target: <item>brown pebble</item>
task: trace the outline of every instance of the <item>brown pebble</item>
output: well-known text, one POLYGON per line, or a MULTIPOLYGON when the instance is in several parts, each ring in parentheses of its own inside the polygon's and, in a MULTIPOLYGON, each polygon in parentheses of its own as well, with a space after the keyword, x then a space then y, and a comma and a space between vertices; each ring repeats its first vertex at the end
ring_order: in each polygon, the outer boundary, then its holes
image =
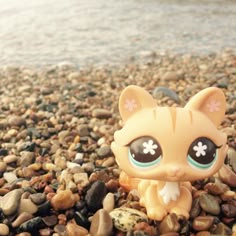
POLYGON ((156 236, 157 233, 155 227, 151 226, 146 222, 140 222, 135 225, 133 230, 136 231, 136 230, 138 231, 142 231, 146 232, 149 236, 156 236))
POLYGON ((103 206, 103 209, 107 211, 108 213, 112 211, 114 209, 115 203, 115 198, 113 193, 109 192, 109 194, 108 192, 103 200, 103 204, 102 202, 103 206))
POLYGON ((84 236, 88 235, 88 230, 84 228, 83 227, 78 225, 75 223, 69 222, 71 223, 67 223, 66 228, 67 236, 84 236))
POLYGON ((35 204, 29 199, 21 199, 20 204, 18 210, 19 215, 21 213, 26 212, 30 214, 33 214, 37 212, 38 208, 39 207, 35 204))
POLYGON ((111 179, 107 182, 106 183, 106 188, 107 188, 109 192, 116 192, 119 186, 119 184, 118 180, 111 179))
POLYGON ((214 221, 214 217, 210 216, 199 216, 195 218, 193 222, 193 226, 192 227, 197 231, 204 231, 209 229, 212 225, 214 221))
POLYGON ((193 198, 192 206, 190 212, 190 216, 193 220, 195 218, 200 214, 201 210, 199 199, 199 197, 194 199, 193 198))
POLYGON ((229 166, 223 165, 221 169, 220 169, 218 173, 219 173, 219 176, 222 181, 228 185, 232 187, 236 187, 236 173, 234 173, 232 169, 229 166))
POLYGON ((18 158, 17 156, 12 154, 13 155, 8 155, 3 158, 3 161, 7 164, 14 162, 15 162, 19 159, 18 158))
POLYGON ((112 115, 111 111, 105 109, 101 109, 97 108, 99 109, 94 109, 92 112, 92 116, 95 117, 99 119, 107 119, 111 117, 112 115))
POLYGON ((220 222, 220 223, 217 224, 216 227, 210 230, 212 234, 219 235, 230 235, 232 234, 232 230, 227 226, 224 224, 220 222))
POLYGON ((33 218, 33 215, 29 213, 25 212, 21 212, 23 213, 20 213, 17 217, 12 223, 12 227, 15 228, 19 227, 21 224, 33 218))
POLYGON ((39 232, 40 236, 51 236, 52 230, 49 228, 42 228, 44 229, 40 229, 39 232))
POLYGON ((167 215, 162 221, 160 224, 160 225, 159 229, 161 234, 172 232, 177 232, 179 231, 181 226, 180 225, 177 218, 176 214, 172 214, 174 213, 167 215))
POLYGON ((47 225, 49 227, 55 226, 57 224, 58 220, 57 216, 55 215, 49 215, 51 216, 46 216, 42 218, 42 219, 46 226, 47 225))
POLYGON ((209 193, 214 195, 218 195, 222 194, 230 189, 229 188, 226 184, 225 184, 218 182, 214 183, 207 183, 204 187, 205 190, 208 190, 209 193))
POLYGON ((14 235, 17 236, 32 236, 31 233, 27 232, 21 232, 21 233, 14 235))
POLYGON ((200 231, 202 232, 197 232, 195 236, 209 236, 212 234, 208 231, 200 231))
POLYGON ((90 230, 90 234, 93 235, 104 235, 108 236, 111 235, 113 227, 113 225, 112 220, 110 216, 104 209, 101 209, 97 211, 92 218, 92 220, 90 230))
POLYGON ((60 190, 56 195, 52 197, 51 202, 51 204, 55 210, 64 210, 73 207, 76 201, 80 199, 76 199, 71 190, 60 190))
POLYGON ((5 236, 9 235, 10 229, 9 231, 9 227, 5 224, 0 223, 0 234, 1 236, 5 236))
POLYGON ((221 207, 223 213, 226 217, 231 218, 236 217, 236 202, 235 205, 231 204, 229 204, 225 203, 227 204, 222 204, 221 207))
POLYGON ((5 162, 1 161, 0 162, 0 172, 5 172, 6 168, 7 168, 7 164, 5 162))
POLYGON ((67 226, 58 224, 56 225, 55 225, 53 229, 55 229, 53 230, 61 236, 66 236, 66 227, 67 226))

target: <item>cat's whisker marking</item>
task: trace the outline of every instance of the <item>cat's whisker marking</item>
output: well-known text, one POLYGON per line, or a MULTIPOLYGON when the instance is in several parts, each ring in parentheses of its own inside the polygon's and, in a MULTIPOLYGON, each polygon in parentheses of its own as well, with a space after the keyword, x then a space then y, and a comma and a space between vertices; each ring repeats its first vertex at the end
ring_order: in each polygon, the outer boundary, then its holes
POLYGON ((176 123, 177 112, 176 108, 172 107, 168 107, 169 112, 170 112, 172 123, 173 130, 175 133, 176 123))
POLYGON ((190 122, 191 126, 193 123, 193 118, 192 111, 189 110, 188 113, 189 111, 190 122))

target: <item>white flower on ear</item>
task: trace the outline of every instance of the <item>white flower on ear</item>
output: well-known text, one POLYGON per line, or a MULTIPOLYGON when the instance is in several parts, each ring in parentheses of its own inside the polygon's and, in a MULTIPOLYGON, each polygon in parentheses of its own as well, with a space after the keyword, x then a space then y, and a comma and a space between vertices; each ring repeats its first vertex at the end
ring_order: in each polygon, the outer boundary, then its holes
POLYGON ((145 148, 143 149, 143 153, 146 154, 150 152, 151 155, 154 155, 155 154, 155 150, 153 150, 158 148, 159 147, 155 144, 154 144, 153 140, 150 139, 148 142, 144 142, 143 145, 145 148))
POLYGON ((133 99, 127 99, 125 102, 125 106, 124 104, 125 109, 129 111, 130 112, 132 112, 137 106, 136 101, 133 99))
POLYGON ((207 104, 207 106, 209 110, 209 112, 216 112, 220 110, 220 105, 222 104, 218 101, 212 100, 207 104))
POLYGON ((207 149, 207 145, 203 145, 203 143, 202 142, 198 142, 196 146, 193 147, 193 150, 196 151, 196 156, 199 157, 202 155, 203 156, 207 155, 206 154, 205 150, 207 149))

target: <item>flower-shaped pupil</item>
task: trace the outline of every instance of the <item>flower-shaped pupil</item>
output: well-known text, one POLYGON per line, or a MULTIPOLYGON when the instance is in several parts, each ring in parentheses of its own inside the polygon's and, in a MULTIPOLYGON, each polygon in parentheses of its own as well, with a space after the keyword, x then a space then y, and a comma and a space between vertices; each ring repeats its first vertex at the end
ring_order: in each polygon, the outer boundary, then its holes
POLYGON ((160 160, 162 152, 161 148, 159 144, 154 138, 146 136, 145 136, 137 139, 136 139, 130 143, 129 153, 129 157, 132 163, 135 165, 142 167, 148 167, 152 165, 157 164, 160 160))
POLYGON ((214 162, 216 158, 217 148, 216 144, 211 141, 210 139, 203 137, 201 137, 192 142, 192 143, 189 148, 188 153, 188 160, 190 164, 196 167, 204 169, 204 168, 208 168, 213 165, 214 162))

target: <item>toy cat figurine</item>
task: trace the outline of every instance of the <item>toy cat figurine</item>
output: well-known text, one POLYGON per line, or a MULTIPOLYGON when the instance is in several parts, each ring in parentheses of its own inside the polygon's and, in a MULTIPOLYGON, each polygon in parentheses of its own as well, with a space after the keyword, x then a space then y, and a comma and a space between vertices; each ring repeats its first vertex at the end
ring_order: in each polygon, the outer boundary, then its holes
POLYGON ((119 100, 119 109, 124 125, 122 129, 115 132, 114 141, 111 146, 116 158, 117 163, 124 172, 120 175, 120 183, 129 188, 125 184, 126 179, 133 181, 134 185, 137 184, 140 197, 140 204, 146 207, 148 217, 155 220, 161 220, 169 213, 175 213, 189 218, 189 212, 191 208, 192 202, 191 186, 190 181, 207 178, 217 172, 223 165, 227 150, 227 139, 226 135, 219 131, 217 128, 223 120, 226 108, 226 101, 223 93, 219 88, 211 87, 203 90, 196 94, 187 104, 184 108, 168 107, 158 107, 155 101, 149 93, 140 87, 131 85, 126 88, 122 93, 119 100))

